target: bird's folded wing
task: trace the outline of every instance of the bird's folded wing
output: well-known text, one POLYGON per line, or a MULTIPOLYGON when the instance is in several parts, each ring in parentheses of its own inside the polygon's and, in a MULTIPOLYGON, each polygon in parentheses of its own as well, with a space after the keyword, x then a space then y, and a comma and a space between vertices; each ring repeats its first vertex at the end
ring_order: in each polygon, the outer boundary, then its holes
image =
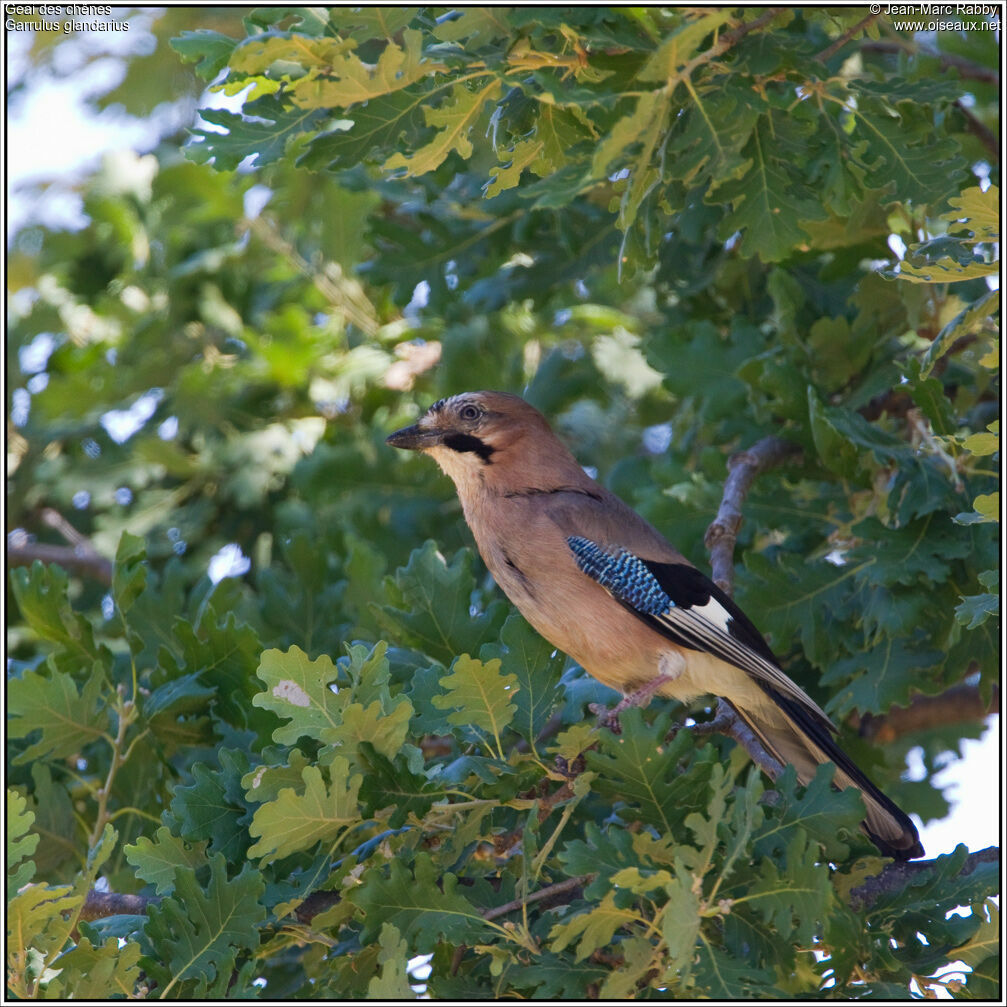
POLYGON ((738 606, 706 576, 688 563, 665 563, 644 559, 621 547, 603 546, 583 536, 569 536, 567 543, 580 570, 607 590, 613 598, 652 628, 674 642, 689 649, 707 652, 749 674, 771 694, 775 691, 791 698, 831 730, 836 729, 822 709, 780 669, 772 652, 759 632, 738 606))

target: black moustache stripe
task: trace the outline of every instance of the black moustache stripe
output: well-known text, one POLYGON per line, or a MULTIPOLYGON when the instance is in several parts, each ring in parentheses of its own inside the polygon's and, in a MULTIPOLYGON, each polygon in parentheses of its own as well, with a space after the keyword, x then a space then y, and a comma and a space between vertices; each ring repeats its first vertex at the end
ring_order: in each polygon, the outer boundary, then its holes
POLYGON ((446 436, 443 441, 444 445, 453 450, 460 453, 473 452, 486 464, 491 464, 491 458, 495 449, 477 437, 469 434, 454 433, 446 436))

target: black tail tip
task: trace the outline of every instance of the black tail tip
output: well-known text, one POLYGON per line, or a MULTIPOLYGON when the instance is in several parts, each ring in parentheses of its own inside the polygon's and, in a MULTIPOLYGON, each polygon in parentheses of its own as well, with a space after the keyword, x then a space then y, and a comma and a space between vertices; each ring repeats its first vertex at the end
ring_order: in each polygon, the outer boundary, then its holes
POLYGON ((914 826, 902 835, 897 843, 877 835, 868 828, 865 821, 863 827, 865 832, 883 855, 891 857, 897 861, 907 861, 924 857, 925 851, 914 826))

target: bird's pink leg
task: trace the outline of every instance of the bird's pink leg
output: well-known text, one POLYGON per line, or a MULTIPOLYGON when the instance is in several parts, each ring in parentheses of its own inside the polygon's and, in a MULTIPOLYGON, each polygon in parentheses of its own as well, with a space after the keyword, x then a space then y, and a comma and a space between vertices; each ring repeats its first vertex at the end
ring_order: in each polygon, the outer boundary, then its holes
POLYGON ((619 714, 626 709, 645 706, 663 686, 675 680, 677 675, 662 674, 656 677, 635 691, 628 694, 610 710, 606 710, 598 704, 593 704, 589 707, 592 712, 599 715, 599 725, 606 727, 616 733, 620 733, 619 714))

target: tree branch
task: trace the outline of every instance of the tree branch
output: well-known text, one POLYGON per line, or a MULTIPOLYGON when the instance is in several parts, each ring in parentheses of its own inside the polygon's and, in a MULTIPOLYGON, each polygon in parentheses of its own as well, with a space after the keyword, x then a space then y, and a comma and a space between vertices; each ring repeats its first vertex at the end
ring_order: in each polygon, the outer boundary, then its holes
POLYGON ((991 156, 991 160, 995 164, 999 163, 1000 151, 1000 146, 997 136, 959 100, 955 100, 954 105, 955 109, 965 118, 967 130, 977 137, 991 156))
MULTIPOLYGON (((851 890, 851 907, 858 911, 869 908, 882 896, 896 892, 904 888, 916 878, 932 870, 937 862, 936 860, 918 860, 909 862, 891 862, 877 875, 869 878, 862 884, 851 890)), ((974 871, 979 865, 987 863, 1000 863, 1000 850, 996 847, 989 847, 969 854, 958 876, 966 876, 974 871)))
POLYGON ((729 474, 725 483, 721 504, 716 517, 707 530, 704 541, 710 553, 713 581, 728 594, 733 594, 734 572, 734 550, 742 518, 741 507, 755 477, 763 471, 781 464, 787 459, 799 453, 800 447, 777 437, 770 436, 762 439, 747 450, 735 454, 727 461, 729 474))
POLYGON ((57 511, 47 507, 42 510, 40 516, 41 522, 59 533, 69 545, 64 546, 30 541, 26 532, 13 533, 8 537, 7 548, 8 563, 13 566, 29 566, 37 559, 45 563, 56 563, 69 571, 90 577, 106 585, 110 585, 112 580, 113 563, 98 553, 89 540, 57 511))
POLYGON ((862 737, 884 743, 914 731, 925 730, 954 723, 983 721, 990 714, 999 713, 1000 686, 994 684, 990 701, 988 705, 982 700, 978 685, 961 683, 936 696, 916 695, 908 707, 893 707, 888 713, 881 715, 866 714, 861 717, 851 716, 850 721, 862 737))
POLYGON ((878 15, 874 14, 869 14, 841 35, 838 39, 825 49, 818 53, 815 58, 823 62, 825 62, 855 36, 875 20, 878 15))
POLYGON ((111 561, 93 552, 82 550, 78 547, 64 546, 42 543, 29 543, 22 545, 7 545, 7 559, 10 566, 30 566, 36 559, 46 564, 54 563, 73 573, 87 576, 105 585, 111 585, 113 566, 111 561))
POLYGON ((732 738, 745 749, 754 763, 775 780, 785 767, 765 748, 755 734, 726 699, 720 698, 714 718, 710 721, 696 724, 689 728, 694 734, 701 735, 713 733, 721 733, 732 738))
POLYGON ((990 84, 999 85, 1000 76, 997 70, 983 66, 953 53, 939 52, 917 45, 909 41, 872 41, 865 42, 862 46, 862 51, 889 54, 924 55, 938 59, 944 69, 956 69, 962 78, 975 80, 990 84))
POLYGON ((520 909, 526 905, 579 889, 584 884, 595 876, 589 874, 566 879, 538 890, 521 899, 516 899, 503 905, 486 910, 482 913, 484 920, 492 920, 520 909))
POLYGON ((116 915, 145 915, 151 904, 158 904, 162 899, 158 896, 149 896, 90 890, 78 919, 90 922, 96 919, 116 915))

